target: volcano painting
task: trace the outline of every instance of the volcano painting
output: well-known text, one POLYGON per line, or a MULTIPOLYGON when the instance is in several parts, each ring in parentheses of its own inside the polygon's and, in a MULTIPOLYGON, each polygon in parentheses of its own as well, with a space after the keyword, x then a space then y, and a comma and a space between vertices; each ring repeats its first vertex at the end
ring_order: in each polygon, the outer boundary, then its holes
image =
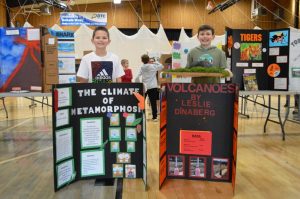
POLYGON ((39 29, 29 28, 0 28, 0 92, 7 92, 11 91, 13 87, 19 87, 23 90, 30 90, 30 86, 35 86, 42 87, 42 74, 41 55, 40 40, 39 29))

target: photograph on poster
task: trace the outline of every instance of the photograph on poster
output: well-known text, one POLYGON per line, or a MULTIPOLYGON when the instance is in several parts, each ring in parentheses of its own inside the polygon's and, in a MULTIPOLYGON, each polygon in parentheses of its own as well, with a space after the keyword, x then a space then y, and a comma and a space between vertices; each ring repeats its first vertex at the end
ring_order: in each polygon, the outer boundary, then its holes
POLYGON ((168 175, 171 176, 185 176, 185 157, 180 155, 168 155, 168 175))
POLYGON ((134 122, 136 118, 134 113, 131 113, 127 115, 126 120, 126 126, 133 126, 134 122))
POLYGON ((135 142, 127 142, 127 152, 135 152, 135 142))
POLYGON ((111 142, 110 144, 110 148, 111 152, 120 152, 120 149, 119 142, 111 142))
POLYGON ((261 47, 262 49, 262 44, 260 43, 241 43, 240 52, 240 60, 247 61, 261 61, 262 59, 262 52, 261 47))
POLYGON ((109 140, 112 141, 121 141, 121 128, 116 127, 112 127, 110 128, 109 129, 109 140))
POLYGON ((279 65, 277 64, 270 64, 267 69, 267 72, 270 77, 277 77, 280 73, 281 70, 279 65))
POLYGON ((256 77, 256 73, 245 73, 243 74, 244 90, 247 91, 256 91, 258 90, 258 86, 256 77))
POLYGON ((119 126, 120 124, 120 118, 118 113, 114 113, 111 115, 110 122, 110 126, 119 126))
POLYGON ((291 69, 292 73, 292 77, 295 78, 300 78, 300 67, 294 67, 292 68, 291 69))
POLYGON ((137 139, 137 137, 136 128, 125 128, 125 140, 128 141, 136 141, 137 139))
POLYGON ((288 36, 289 35, 288 30, 285 30, 281 31, 271 31, 269 34, 269 47, 284 46, 288 46, 289 42, 288 44, 289 39, 288 36))
POLYGON ((116 154, 117 158, 117 163, 131 163, 131 155, 132 154, 128 153, 121 152, 116 154))
POLYGON ((196 178, 205 178, 206 176, 206 158, 197 156, 190 156, 189 161, 189 177, 196 178))
POLYGON ((125 167, 125 177, 128 178, 136 178, 136 165, 134 165, 126 164, 125 167))
POLYGON ((113 170, 112 168, 113 172, 113 177, 116 178, 123 178, 123 164, 113 164, 113 170))
POLYGON ((216 179, 225 180, 229 179, 229 160, 226 158, 213 158, 212 161, 212 174, 211 178, 216 179))

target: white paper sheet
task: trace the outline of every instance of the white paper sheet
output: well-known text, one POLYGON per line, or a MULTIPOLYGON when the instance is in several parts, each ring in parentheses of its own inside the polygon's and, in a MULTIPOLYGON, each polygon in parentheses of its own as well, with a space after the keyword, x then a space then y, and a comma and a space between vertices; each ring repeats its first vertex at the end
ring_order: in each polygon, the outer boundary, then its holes
POLYGON ((66 184, 72 180, 72 176, 74 172, 74 164, 73 160, 70 160, 58 165, 57 168, 57 187, 61 187, 62 185, 66 184))
POLYGON ((60 130, 55 132, 56 138, 56 162, 57 162, 66 158, 74 156, 73 155, 73 151, 72 128, 68 128, 66 129, 60 130))
POLYGON ((279 55, 280 51, 280 49, 278 48, 269 48, 269 55, 271 56, 275 56, 279 55))
POLYGON ((60 111, 56 112, 56 127, 59 127, 64 125, 68 125, 69 123, 69 109, 61 109, 63 110, 58 110, 60 111))
POLYGON ((27 40, 32 41, 39 41, 40 39, 40 29, 27 29, 27 40))
POLYGON ((256 69, 244 69, 244 73, 249 73, 247 74, 256 73, 256 69))
POLYGON ((250 65, 247 63, 236 63, 236 67, 248 67, 250 65))
POLYGON ((70 106, 72 104, 72 100, 71 95, 72 97, 71 88, 69 87, 65 88, 60 88, 56 89, 58 90, 58 107, 63 107, 70 106))
POLYGON ((282 89, 287 89, 287 78, 274 78, 274 89, 280 89, 284 90, 282 89))
POLYGON ((101 146, 103 143, 103 139, 102 134, 103 136, 102 122, 102 118, 90 118, 86 119, 82 119, 80 120, 81 140, 81 146, 82 148, 97 147, 101 146))
POLYGON ((287 63, 288 59, 287 60, 287 56, 277 56, 276 59, 276 63, 287 63))
POLYGON ((83 177, 99 175, 105 175, 105 168, 104 163, 105 159, 104 154, 104 150, 101 151, 99 150, 95 151, 89 151, 81 152, 81 176, 83 177))
POLYGON ((50 45, 54 45, 55 43, 55 38, 48 38, 48 44, 50 45))

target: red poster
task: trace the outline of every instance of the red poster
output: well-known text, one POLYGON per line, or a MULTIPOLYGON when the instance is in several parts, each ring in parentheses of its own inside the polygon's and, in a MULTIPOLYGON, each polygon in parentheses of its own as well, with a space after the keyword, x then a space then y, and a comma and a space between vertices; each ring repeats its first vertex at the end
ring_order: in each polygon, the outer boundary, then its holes
POLYGON ((184 130, 180 130, 180 153, 183 154, 187 154, 204 155, 211 156, 212 140, 212 133, 209 131, 196 131, 184 130))

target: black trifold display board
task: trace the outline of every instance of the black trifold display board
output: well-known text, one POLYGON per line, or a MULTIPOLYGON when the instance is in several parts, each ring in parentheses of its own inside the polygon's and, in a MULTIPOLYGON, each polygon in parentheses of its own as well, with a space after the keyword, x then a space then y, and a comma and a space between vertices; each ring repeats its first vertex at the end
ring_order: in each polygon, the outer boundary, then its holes
POLYGON ((143 178, 146 187, 146 145, 145 116, 143 108, 144 101, 143 92, 143 84, 139 83, 126 84, 124 83, 99 84, 90 84, 65 84, 53 86, 53 143, 54 177, 54 187, 56 191, 73 182, 84 179, 100 179, 123 178, 143 178))
POLYGON ((258 86, 258 90, 288 90, 289 66, 289 50, 290 30, 288 29, 265 30, 243 29, 234 29, 226 28, 226 49, 227 61, 231 68, 234 75, 231 82, 238 84, 241 90, 244 90, 243 79, 243 74, 255 74, 256 76, 258 86))
POLYGON ((238 92, 236 84, 196 84, 172 83, 163 86, 160 136, 160 188, 166 178, 177 179, 186 179, 225 182, 232 182, 234 189, 235 185, 235 181, 237 138, 238 98, 238 92))

